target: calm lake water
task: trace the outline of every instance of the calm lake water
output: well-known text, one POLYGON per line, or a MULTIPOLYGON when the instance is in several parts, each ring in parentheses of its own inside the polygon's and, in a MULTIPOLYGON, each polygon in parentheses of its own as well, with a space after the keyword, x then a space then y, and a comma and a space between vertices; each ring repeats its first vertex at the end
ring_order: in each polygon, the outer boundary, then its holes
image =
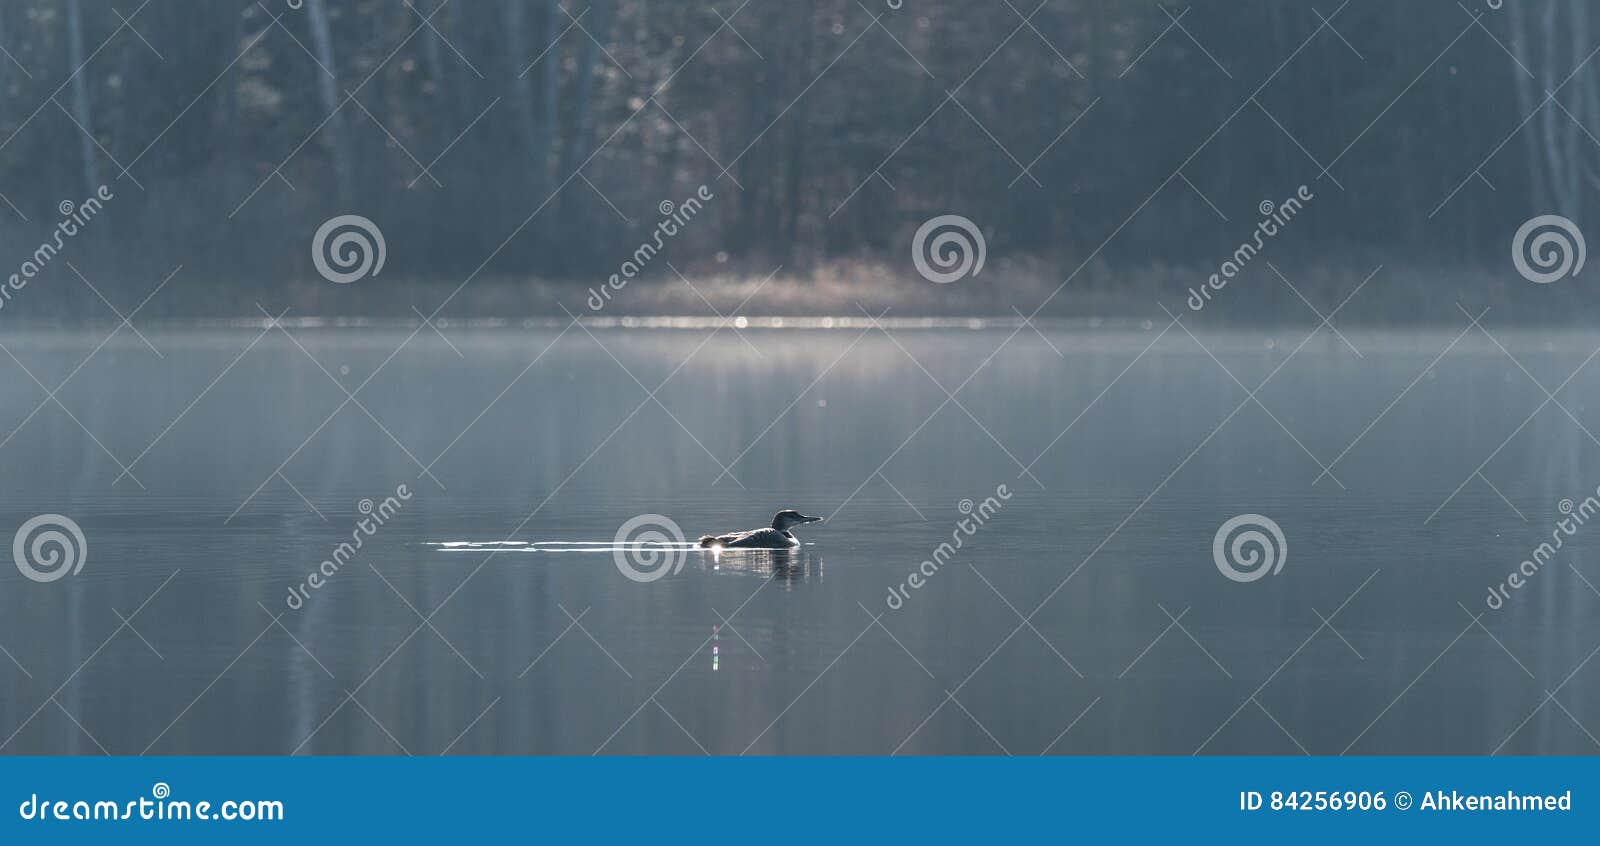
POLYGON ((81 571, 39 583, 6 565, 0 581, 0 752, 11 754, 1107 754, 1586 754, 1600 750, 1600 564, 1600 525, 1580 527, 1493 611, 1486 599, 1558 527, 1564 498, 1580 505, 1600 482, 1600 365, 1589 362, 1600 335, 1523 332, 1448 329, 1344 333, 1350 343, 1310 327, 1188 334, 1160 323, 1147 328, 823 329, 471 329, 314 328, 157 331, 100 342, 110 330, 7 332, 0 385, 0 523, 5 539, 36 514, 64 514, 81 526, 88 549, 81 571), (624 577, 612 552, 442 547, 441 543, 610 543, 638 515, 664 515, 688 536, 762 526, 787 506, 829 519, 798 531, 806 546, 789 557, 682 554, 682 568, 645 583, 624 577), (1282 570, 1247 582, 1224 577, 1212 554, 1218 527, 1247 513, 1269 517, 1286 539, 1282 570), (363 499, 381 502, 403 484, 409 494, 340 569, 290 607, 289 594, 358 529, 363 499), (963 500, 981 502, 1004 484, 1009 498, 892 609, 888 597, 959 530, 963 500))

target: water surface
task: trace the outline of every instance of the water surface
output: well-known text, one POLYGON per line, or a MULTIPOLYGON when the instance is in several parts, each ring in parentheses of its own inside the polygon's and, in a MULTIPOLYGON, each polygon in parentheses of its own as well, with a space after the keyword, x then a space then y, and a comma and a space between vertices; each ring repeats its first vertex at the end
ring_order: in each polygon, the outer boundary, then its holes
POLYGON ((1476 330, 1310 333, 1310 327, 1187 334, 1162 322, 1146 328, 833 329, 447 328, 446 332, 345 328, 169 330, 103 339, 111 328, 7 334, 0 390, 0 523, 6 535, 38 513, 70 515, 88 539, 83 571, 43 584, 0 571, 0 752, 15 754, 621 754, 1590 753, 1600 748, 1600 671, 1589 661, 1600 644, 1600 527, 1581 528, 1496 611, 1485 599, 1555 528, 1563 498, 1580 502, 1600 484, 1599 368, 1586 364, 1600 336, 1490 330, 1505 349, 1476 330), (828 517, 792 556, 674 553, 660 579, 630 581, 607 548, 565 552, 530 544, 610 543, 629 519, 656 513, 687 536, 761 526, 785 506, 828 517), (1211 554, 1217 527, 1241 513, 1270 516, 1288 541, 1283 570, 1248 583, 1224 578, 1211 554), (958 527, 965 500, 980 503, 1003 485, 1010 498, 916 587, 888 600, 958 527), (355 531, 363 546, 292 608, 289 595, 355 531), (381 503, 406 488, 371 536, 360 532, 364 500, 381 503))

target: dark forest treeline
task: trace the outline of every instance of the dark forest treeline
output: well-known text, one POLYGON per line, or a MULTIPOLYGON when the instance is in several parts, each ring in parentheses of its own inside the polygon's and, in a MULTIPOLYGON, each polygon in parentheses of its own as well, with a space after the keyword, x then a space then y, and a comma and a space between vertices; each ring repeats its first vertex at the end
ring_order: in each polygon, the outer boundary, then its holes
POLYGON ((211 0, 5 0, 0 18, 0 236, 20 263, 52 229, 62 200, 81 201, 104 182, 116 196, 74 249, 75 267, 129 276, 127 302, 179 263, 207 284, 256 291, 309 271, 311 232, 333 214, 360 213, 379 222, 391 247, 387 274, 429 280, 445 294, 470 276, 552 279, 587 288, 611 273, 656 223, 662 201, 680 202, 705 184, 716 198, 670 249, 678 265, 801 269, 859 258, 901 257, 918 223, 954 211, 982 224, 992 257, 1044 256, 1064 275, 1090 256, 1116 264, 1212 265, 1252 230, 1263 200, 1281 201, 1304 183, 1317 196, 1280 248, 1316 260, 1502 261, 1511 231, 1535 213, 1593 216, 1600 177, 1599 11, 1582 2, 1323 2, 1199 0, 1188 7, 1122 0, 864 0, 725 0, 716 3, 627 0, 211 0))

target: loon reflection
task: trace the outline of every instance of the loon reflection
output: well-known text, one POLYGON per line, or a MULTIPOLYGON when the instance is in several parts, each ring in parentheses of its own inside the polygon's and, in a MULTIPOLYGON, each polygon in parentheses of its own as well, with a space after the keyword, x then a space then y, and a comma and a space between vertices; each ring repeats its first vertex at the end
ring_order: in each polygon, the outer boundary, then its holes
POLYGON ((745 576, 776 581, 785 589, 792 588, 795 584, 822 580, 824 576, 824 558, 804 550, 725 550, 713 547, 707 550, 696 565, 702 573, 719 576, 745 576))

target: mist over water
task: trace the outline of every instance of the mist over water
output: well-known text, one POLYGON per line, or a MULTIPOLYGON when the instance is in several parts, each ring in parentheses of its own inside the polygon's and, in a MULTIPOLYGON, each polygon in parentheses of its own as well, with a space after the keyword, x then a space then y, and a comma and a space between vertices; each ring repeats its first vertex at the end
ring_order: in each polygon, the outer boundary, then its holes
MULTIPOLYGON (((1364 358, 1322 329, 1247 403, 1252 390, 1302 343, 1310 328, 1188 334, 1150 330, 746 330, 749 347, 727 330, 455 331, 453 345, 419 334, 347 403, 407 332, 294 329, 295 339, 243 330, 151 332, 161 360, 133 336, 115 338, 58 394, 70 417, 30 383, 0 383, 1 429, 20 427, 0 452, 6 526, 48 510, 71 515, 89 538, 83 571, 45 586, 10 577, 0 597, 0 641, 28 671, 9 666, 0 726, 25 725, 3 749, 14 753, 227 753, 700 753, 1160 753, 1539 753, 1581 749, 1582 733, 1559 709, 1544 708, 1506 739, 1600 636, 1583 572, 1595 547, 1582 531, 1497 611, 1484 598, 1549 532, 1561 499, 1592 493, 1600 473, 1581 427, 1546 397, 1495 343, 1453 331, 1345 333, 1364 358), (688 535, 756 528, 788 506, 830 519, 795 530, 806 546, 787 556, 682 552, 682 567, 645 584, 625 578, 614 561, 617 528, 637 514, 662 514, 688 535), (1289 539, 1283 570, 1243 585, 1222 576, 1211 556, 1212 533, 1245 512, 1271 517, 1289 539), (359 528, 362 498, 381 500, 403 482, 414 495, 294 610, 287 594, 359 528), (962 500, 983 500, 1004 483, 1013 496, 895 610, 886 597, 958 530, 962 500), (88 734, 51 706, 29 715, 67 677, 57 696, 88 734), (179 415, 235 357, 232 373, 179 415)), ((1557 385, 1600 344, 1600 334, 1490 330, 1541 383, 1557 385)), ((6 344, 46 384, 57 384, 101 339, 95 332, 19 336, 6 344)), ((1581 421, 1600 373, 1582 370, 1560 395, 1581 421)), ((1594 698, 1594 676, 1578 672, 1563 690, 1577 704, 1594 698)))

